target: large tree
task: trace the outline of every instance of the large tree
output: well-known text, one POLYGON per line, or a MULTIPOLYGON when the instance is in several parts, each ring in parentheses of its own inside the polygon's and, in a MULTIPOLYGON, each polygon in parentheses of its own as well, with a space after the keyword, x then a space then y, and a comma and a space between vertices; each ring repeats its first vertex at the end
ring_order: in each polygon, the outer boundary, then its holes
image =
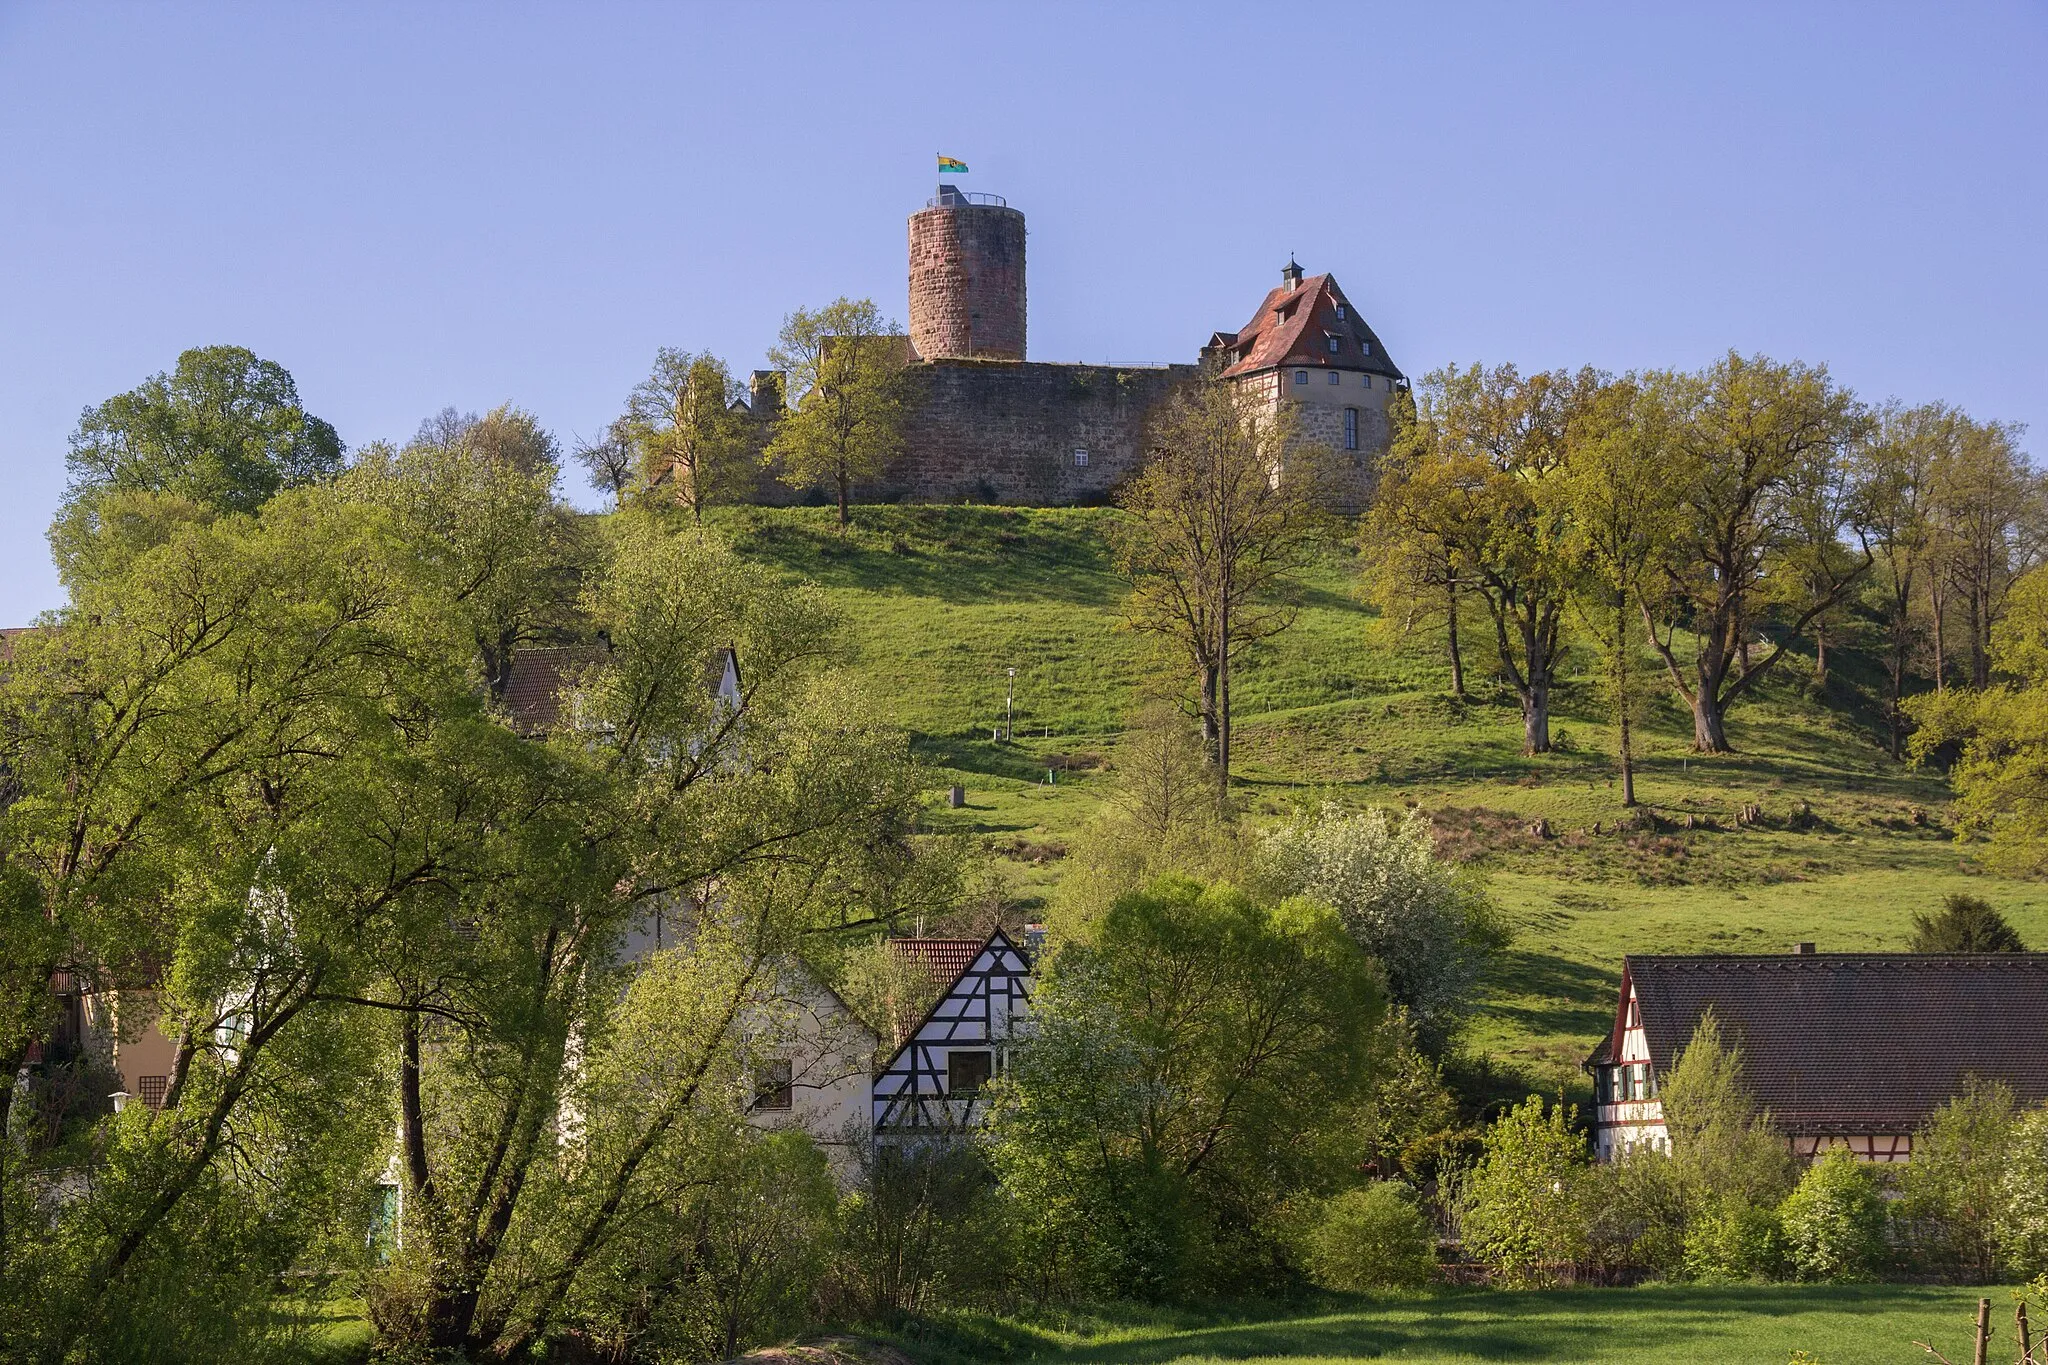
MULTIPOLYGON (((1983 689, 1990 681, 1992 634, 2005 609, 2006 597, 2015 579, 2040 562, 2048 544, 2048 487, 2017 444, 2023 430, 2014 424, 1979 421, 1959 416, 1946 428, 1950 439, 1937 465, 1935 503, 1938 582, 1932 584, 1937 627, 1951 602, 1963 615, 1970 685, 1983 689)), ((1946 638, 1937 634, 1937 682, 1942 682, 1946 638)))
POLYGON ((153 375, 136 388, 84 411, 71 438, 63 510, 50 533, 61 569, 69 572, 74 558, 94 545, 92 536, 105 494, 121 491, 167 494, 215 511, 251 512, 282 489, 329 478, 340 469, 345 450, 332 425, 306 413, 289 372, 241 347, 214 346, 183 351, 173 372, 153 375))
POLYGON ((1827 550, 1847 529, 1812 511, 1842 479, 1847 451, 1867 420, 1852 394, 1834 383, 1824 368, 1731 354, 1701 373, 1662 373, 1653 382, 1668 411, 1672 434, 1666 472, 1678 499, 1672 532, 1656 572, 1658 587, 1642 607, 1652 644, 1693 714, 1697 750, 1727 752, 1726 712, 1759 684, 1815 619, 1842 600, 1872 561, 1868 553, 1841 558, 1827 550), (1752 657, 1757 633, 1776 608, 1781 635, 1760 661, 1752 657))
POLYGON ((796 488, 828 483, 836 493, 839 527, 845 530, 852 486, 879 476, 900 450, 906 406, 904 388, 905 341, 899 324, 885 320, 873 301, 841 298, 817 311, 800 309, 786 317, 770 359, 788 373, 792 405, 764 454, 767 462, 781 465, 781 478, 796 488))
POLYGON ((1285 629, 1295 618, 1286 598, 1295 576, 1329 532, 1322 504, 1320 449, 1297 439, 1289 408, 1273 409, 1237 387, 1201 382, 1178 391, 1154 413, 1146 429, 1146 464, 1117 496, 1125 515, 1113 529, 1117 567, 1132 583, 1126 618, 1133 629, 1159 637, 1184 659, 1193 672, 1205 741, 1212 745, 1219 802, 1227 799, 1231 756, 1231 668, 1253 644, 1285 629))
POLYGON ((1443 369, 1426 377, 1418 394, 1414 421, 1403 424, 1388 453, 1368 525, 1370 542, 1392 555, 1445 556, 1455 580, 1467 584, 1489 613, 1501 670, 1521 699, 1527 753, 1548 753, 1550 702, 1561 655, 1571 576, 1565 542, 1571 522, 1562 507, 1538 494, 1544 482, 1559 476, 1566 461, 1570 423, 1598 385, 1596 375, 1561 371, 1523 376, 1510 364, 1490 368, 1443 369))
POLYGON ((1889 749, 1894 758, 1903 758, 1906 726, 1904 692, 1923 626, 1916 612, 1916 591, 1938 567, 1933 560, 1935 530, 1934 505, 1939 464, 1958 414, 1940 404, 1907 409, 1894 404, 1881 411, 1852 456, 1861 466, 1858 480, 1860 503, 1853 518, 1858 536, 1873 559, 1872 588, 1882 633, 1889 749))
POLYGON ((675 500, 689 507, 694 520, 701 522, 705 506, 737 495, 750 486, 754 451, 752 424, 734 407, 740 391, 723 361, 708 352, 697 354, 665 347, 659 350, 651 374, 631 393, 622 427, 637 453, 640 485, 650 491, 666 487, 675 500))

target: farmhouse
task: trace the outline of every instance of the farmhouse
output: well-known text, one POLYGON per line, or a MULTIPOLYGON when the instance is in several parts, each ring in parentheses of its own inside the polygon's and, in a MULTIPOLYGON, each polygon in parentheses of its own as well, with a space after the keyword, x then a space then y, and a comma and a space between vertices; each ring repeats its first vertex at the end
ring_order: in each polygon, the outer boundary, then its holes
POLYGON ((1789 955, 1627 956, 1612 1028, 1585 1064, 1596 1081, 1595 1149, 1607 1161, 1638 1145, 1669 1149, 1659 1086, 1710 1009, 1727 1043, 1741 1050, 1745 1082, 1796 1153, 1804 1157, 1841 1147, 1869 1162, 1909 1160, 1915 1131, 1972 1076, 2006 1083, 2028 1105, 2048 1098, 2048 954, 1820 953, 1805 943, 1789 955))
POLYGON ((1033 983, 1030 954, 998 927, 965 961, 937 1001, 875 1076, 872 1092, 873 1128, 878 1138, 957 1133, 978 1125, 985 1113, 984 1086, 1004 1069, 1010 1044, 1028 1025, 1033 983))

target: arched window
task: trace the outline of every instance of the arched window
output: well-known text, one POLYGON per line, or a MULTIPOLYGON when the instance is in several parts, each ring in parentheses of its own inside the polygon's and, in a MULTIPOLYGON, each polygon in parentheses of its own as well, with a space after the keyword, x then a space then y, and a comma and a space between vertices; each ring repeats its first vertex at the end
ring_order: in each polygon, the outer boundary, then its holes
POLYGON ((1306 385, 1308 382, 1308 373, 1306 369, 1295 370, 1294 379, 1295 385, 1306 385))

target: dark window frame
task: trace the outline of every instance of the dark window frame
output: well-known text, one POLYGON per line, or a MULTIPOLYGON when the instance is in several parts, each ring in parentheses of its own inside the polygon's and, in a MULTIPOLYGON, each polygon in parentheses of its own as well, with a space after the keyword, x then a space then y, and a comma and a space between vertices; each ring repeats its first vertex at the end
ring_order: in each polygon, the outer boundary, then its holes
POLYGON ((754 1106, 757 1110, 782 1112, 794 1109, 794 1087, 793 1064, 789 1059, 769 1059, 761 1064, 756 1073, 756 1094, 754 1106))
POLYGON ((951 1049, 947 1056, 947 1094, 952 1095, 975 1095, 993 1079, 995 1072, 995 1055, 992 1049, 951 1049))

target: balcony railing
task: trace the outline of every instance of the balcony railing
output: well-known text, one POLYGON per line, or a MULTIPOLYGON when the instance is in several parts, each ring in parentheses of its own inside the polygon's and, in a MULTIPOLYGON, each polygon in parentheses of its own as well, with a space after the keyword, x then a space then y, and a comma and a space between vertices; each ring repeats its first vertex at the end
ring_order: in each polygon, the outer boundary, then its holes
POLYGON ((1000 195, 949 189, 927 200, 926 208, 949 207, 962 202, 973 205, 1007 207, 1007 201, 1000 195))

